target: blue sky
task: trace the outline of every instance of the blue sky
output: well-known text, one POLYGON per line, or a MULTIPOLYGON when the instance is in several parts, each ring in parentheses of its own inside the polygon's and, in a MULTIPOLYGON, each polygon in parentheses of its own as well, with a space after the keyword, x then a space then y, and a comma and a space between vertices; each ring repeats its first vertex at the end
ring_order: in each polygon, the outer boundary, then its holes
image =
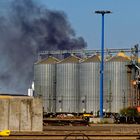
POLYGON ((114 13, 105 16, 105 48, 129 48, 138 43, 140 43, 140 35, 139 37, 140 29, 140 0, 39 0, 41 4, 45 6, 49 9, 56 10, 60 10, 64 11, 67 15, 72 27, 75 29, 77 36, 81 36, 85 39, 88 44, 87 50, 88 49, 99 49, 100 47, 101 33, 101 16, 99 15, 94 14, 95 9, 96 10, 110 10, 114 13))

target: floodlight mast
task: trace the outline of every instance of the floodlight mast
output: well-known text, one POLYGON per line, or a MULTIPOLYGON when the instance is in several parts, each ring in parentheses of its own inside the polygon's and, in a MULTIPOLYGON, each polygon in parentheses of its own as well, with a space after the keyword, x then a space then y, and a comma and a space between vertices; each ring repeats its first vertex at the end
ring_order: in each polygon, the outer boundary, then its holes
POLYGON ((104 88, 104 82, 103 84, 104 78, 104 16, 105 14, 109 14, 113 12, 106 10, 101 10, 99 11, 95 11, 96 14, 101 14, 102 16, 102 28, 101 43, 101 56, 100 71, 100 118, 103 118, 103 102, 104 88))

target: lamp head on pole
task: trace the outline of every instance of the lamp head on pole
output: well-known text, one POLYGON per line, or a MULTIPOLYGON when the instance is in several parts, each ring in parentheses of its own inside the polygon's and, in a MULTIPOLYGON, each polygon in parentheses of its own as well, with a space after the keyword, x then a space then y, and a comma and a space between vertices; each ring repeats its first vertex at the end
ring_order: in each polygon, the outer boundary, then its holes
POLYGON ((107 10, 99 10, 94 12, 97 14, 108 14, 113 13, 111 11, 107 10))

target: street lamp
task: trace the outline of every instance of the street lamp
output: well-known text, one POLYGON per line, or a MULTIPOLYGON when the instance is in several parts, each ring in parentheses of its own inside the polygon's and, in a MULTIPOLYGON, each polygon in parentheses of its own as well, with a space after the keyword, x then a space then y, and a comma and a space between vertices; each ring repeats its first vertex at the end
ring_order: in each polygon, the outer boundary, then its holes
POLYGON ((100 118, 103 118, 103 92, 104 84, 103 86, 104 72, 104 16, 105 14, 109 14, 112 12, 107 10, 106 11, 102 10, 100 11, 95 11, 96 14, 101 14, 102 16, 102 28, 101 43, 101 57, 100 72, 100 118))

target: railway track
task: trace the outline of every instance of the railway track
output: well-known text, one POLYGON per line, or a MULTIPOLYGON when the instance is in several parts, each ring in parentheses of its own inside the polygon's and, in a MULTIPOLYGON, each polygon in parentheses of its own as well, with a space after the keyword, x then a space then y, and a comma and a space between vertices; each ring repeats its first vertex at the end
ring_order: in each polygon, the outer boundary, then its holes
POLYGON ((0 137, 0 139, 5 140, 137 140, 139 136, 140 135, 123 134, 119 135, 121 134, 93 134, 87 135, 83 133, 70 133, 66 135, 64 134, 59 134, 53 135, 55 134, 47 135, 37 135, 33 134, 29 135, 31 134, 21 135, 11 135, 8 137, 0 137))
POLYGON ((77 127, 63 126, 48 126, 44 127, 44 131, 40 132, 15 132, 13 131, 9 137, 0 137, 0 140, 22 140, 137 140, 139 137, 139 140, 140 140, 140 125, 96 125, 92 127, 79 126, 77 127))

